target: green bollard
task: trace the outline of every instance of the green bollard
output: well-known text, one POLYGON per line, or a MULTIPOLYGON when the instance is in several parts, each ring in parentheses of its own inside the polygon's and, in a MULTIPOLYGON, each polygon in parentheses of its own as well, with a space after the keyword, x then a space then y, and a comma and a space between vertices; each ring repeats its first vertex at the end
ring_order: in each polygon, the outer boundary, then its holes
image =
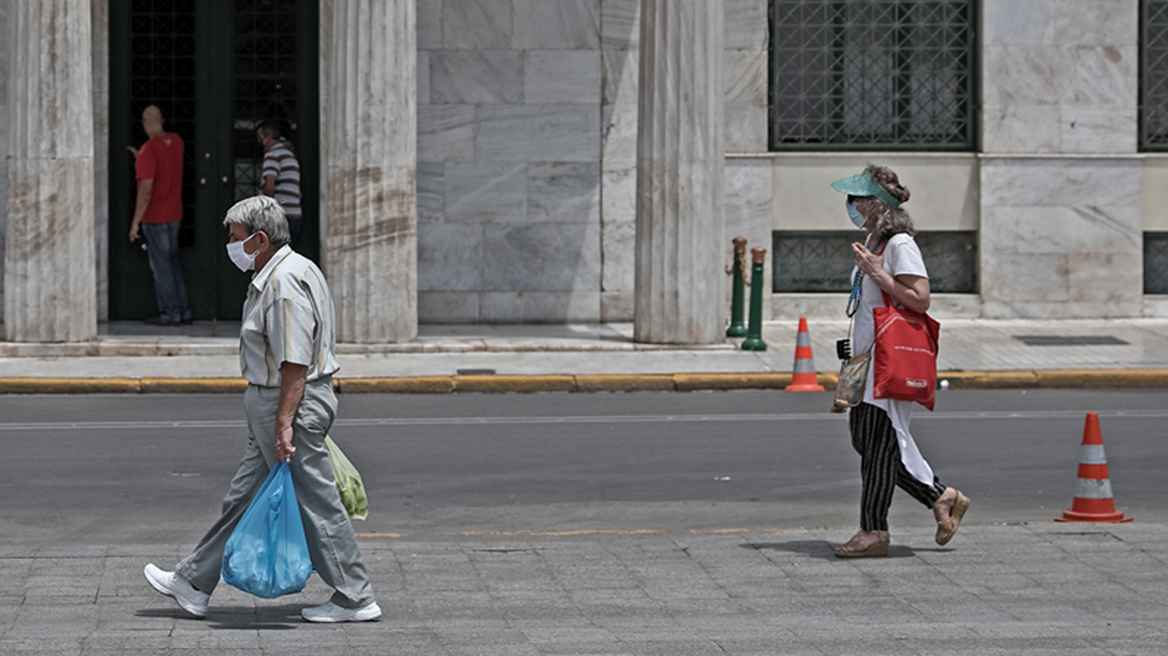
POLYGON ((745 288, 747 284, 745 280, 745 257, 747 238, 737 237, 732 240, 734 248, 734 261, 731 273, 732 277, 732 296, 731 323, 726 332, 726 337, 743 337, 747 335, 747 329, 744 322, 745 288))
POLYGON ((755 282, 752 286, 750 313, 750 322, 747 336, 740 347, 744 350, 759 351, 765 351, 767 347, 761 336, 762 330, 762 312, 764 284, 762 284, 764 273, 764 267, 766 256, 766 249, 762 247, 756 247, 751 250, 753 264, 751 280, 755 282))

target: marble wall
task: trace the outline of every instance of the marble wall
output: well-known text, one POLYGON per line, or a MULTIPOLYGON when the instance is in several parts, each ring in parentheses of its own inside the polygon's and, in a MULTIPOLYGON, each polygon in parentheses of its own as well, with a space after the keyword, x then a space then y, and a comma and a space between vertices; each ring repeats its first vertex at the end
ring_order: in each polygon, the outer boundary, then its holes
POLYGON ((983 157, 981 167, 980 273, 983 316, 994 318, 1031 317, 1119 317, 1142 315, 1143 161, 1137 153, 1139 22, 1139 0, 985 0, 983 18, 983 157))
POLYGON ((491 322, 599 321, 601 303, 601 0, 419 0, 418 5, 418 258, 419 319, 424 322, 478 321, 491 322))
MULTIPOLYGON (((418 93, 419 319, 424 322, 495 322, 632 321, 633 312, 640 0, 418 0, 418 93)), ((726 149, 753 152, 766 150, 767 0, 725 0, 726 149)), ((765 179, 756 163, 727 168, 727 185, 765 179), (737 169, 754 169, 754 179, 737 169)), ((752 245, 769 244, 764 212, 754 214, 752 245)), ((742 204, 728 205, 728 231, 746 220, 742 204)))

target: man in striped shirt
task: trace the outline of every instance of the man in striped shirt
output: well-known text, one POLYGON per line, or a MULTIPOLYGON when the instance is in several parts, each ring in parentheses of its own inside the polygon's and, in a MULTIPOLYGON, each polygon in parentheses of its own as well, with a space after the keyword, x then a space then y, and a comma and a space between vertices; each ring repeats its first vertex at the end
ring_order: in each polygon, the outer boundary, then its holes
POLYGON ((257 128, 257 138, 264 148, 265 153, 261 177, 261 190, 264 195, 275 198, 283 208, 288 221, 291 237, 291 244, 295 245, 300 230, 302 219, 300 177, 300 169, 298 161, 289 146, 281 139, 282 132, 278 121, 265 121, 257 128))

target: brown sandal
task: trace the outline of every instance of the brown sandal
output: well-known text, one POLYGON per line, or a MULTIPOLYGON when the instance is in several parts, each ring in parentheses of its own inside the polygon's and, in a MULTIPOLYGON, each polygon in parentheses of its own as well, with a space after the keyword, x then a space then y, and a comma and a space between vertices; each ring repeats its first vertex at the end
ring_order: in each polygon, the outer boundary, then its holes
POLYGON ((938 526, 934 541, 939 545, 945 545, 953 538, 959 527, 960 523, 970 504, 971 500, 959 491, 953 488, 948 488, 942 498, 946 500, 949 496, 949 490, 953 490, 954 495, 953 504, 948 518, 938 521, 938 526))
POLYGON ((835 556, 841 558, 850 558, 883 557, 888 555, 890 542, 890 538, 886 536, 874 543, 866 545, 859 542, 857 534, 847 542, 834 547, 835 556))

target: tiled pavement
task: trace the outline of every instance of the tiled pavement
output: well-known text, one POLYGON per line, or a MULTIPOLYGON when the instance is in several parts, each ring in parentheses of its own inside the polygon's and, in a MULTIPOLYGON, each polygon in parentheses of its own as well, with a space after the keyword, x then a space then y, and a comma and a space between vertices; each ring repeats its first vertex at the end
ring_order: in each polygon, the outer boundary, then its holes
POLYGON ((936 548, 927 529, 896 530, 890 558, 846 561, 832 558, 829 544, 845 539, 851 531, 820 530, 732 533, 539 535, 428 541, 376 538, 361 542, 385 617, 377 624, 314 626, 299 621, 298 608, 327 599, 327 590, 315 576, 304 593, 275 600, 259 600, 222 585, 215 593, 206 621, 187 619, 170 601, 149 589, 140 571, 149 560, 169 567, 189 546, 0 546, 0 653, 49 655, 198 654, 467 654, 521 656, 541 654, 669 655, 851 654, 880 655, 947 654, 1160 655, 1168 648, 1168 526, 1157 524, 1094 525, 1017 524, 969 526, 946 548, 936 548))

